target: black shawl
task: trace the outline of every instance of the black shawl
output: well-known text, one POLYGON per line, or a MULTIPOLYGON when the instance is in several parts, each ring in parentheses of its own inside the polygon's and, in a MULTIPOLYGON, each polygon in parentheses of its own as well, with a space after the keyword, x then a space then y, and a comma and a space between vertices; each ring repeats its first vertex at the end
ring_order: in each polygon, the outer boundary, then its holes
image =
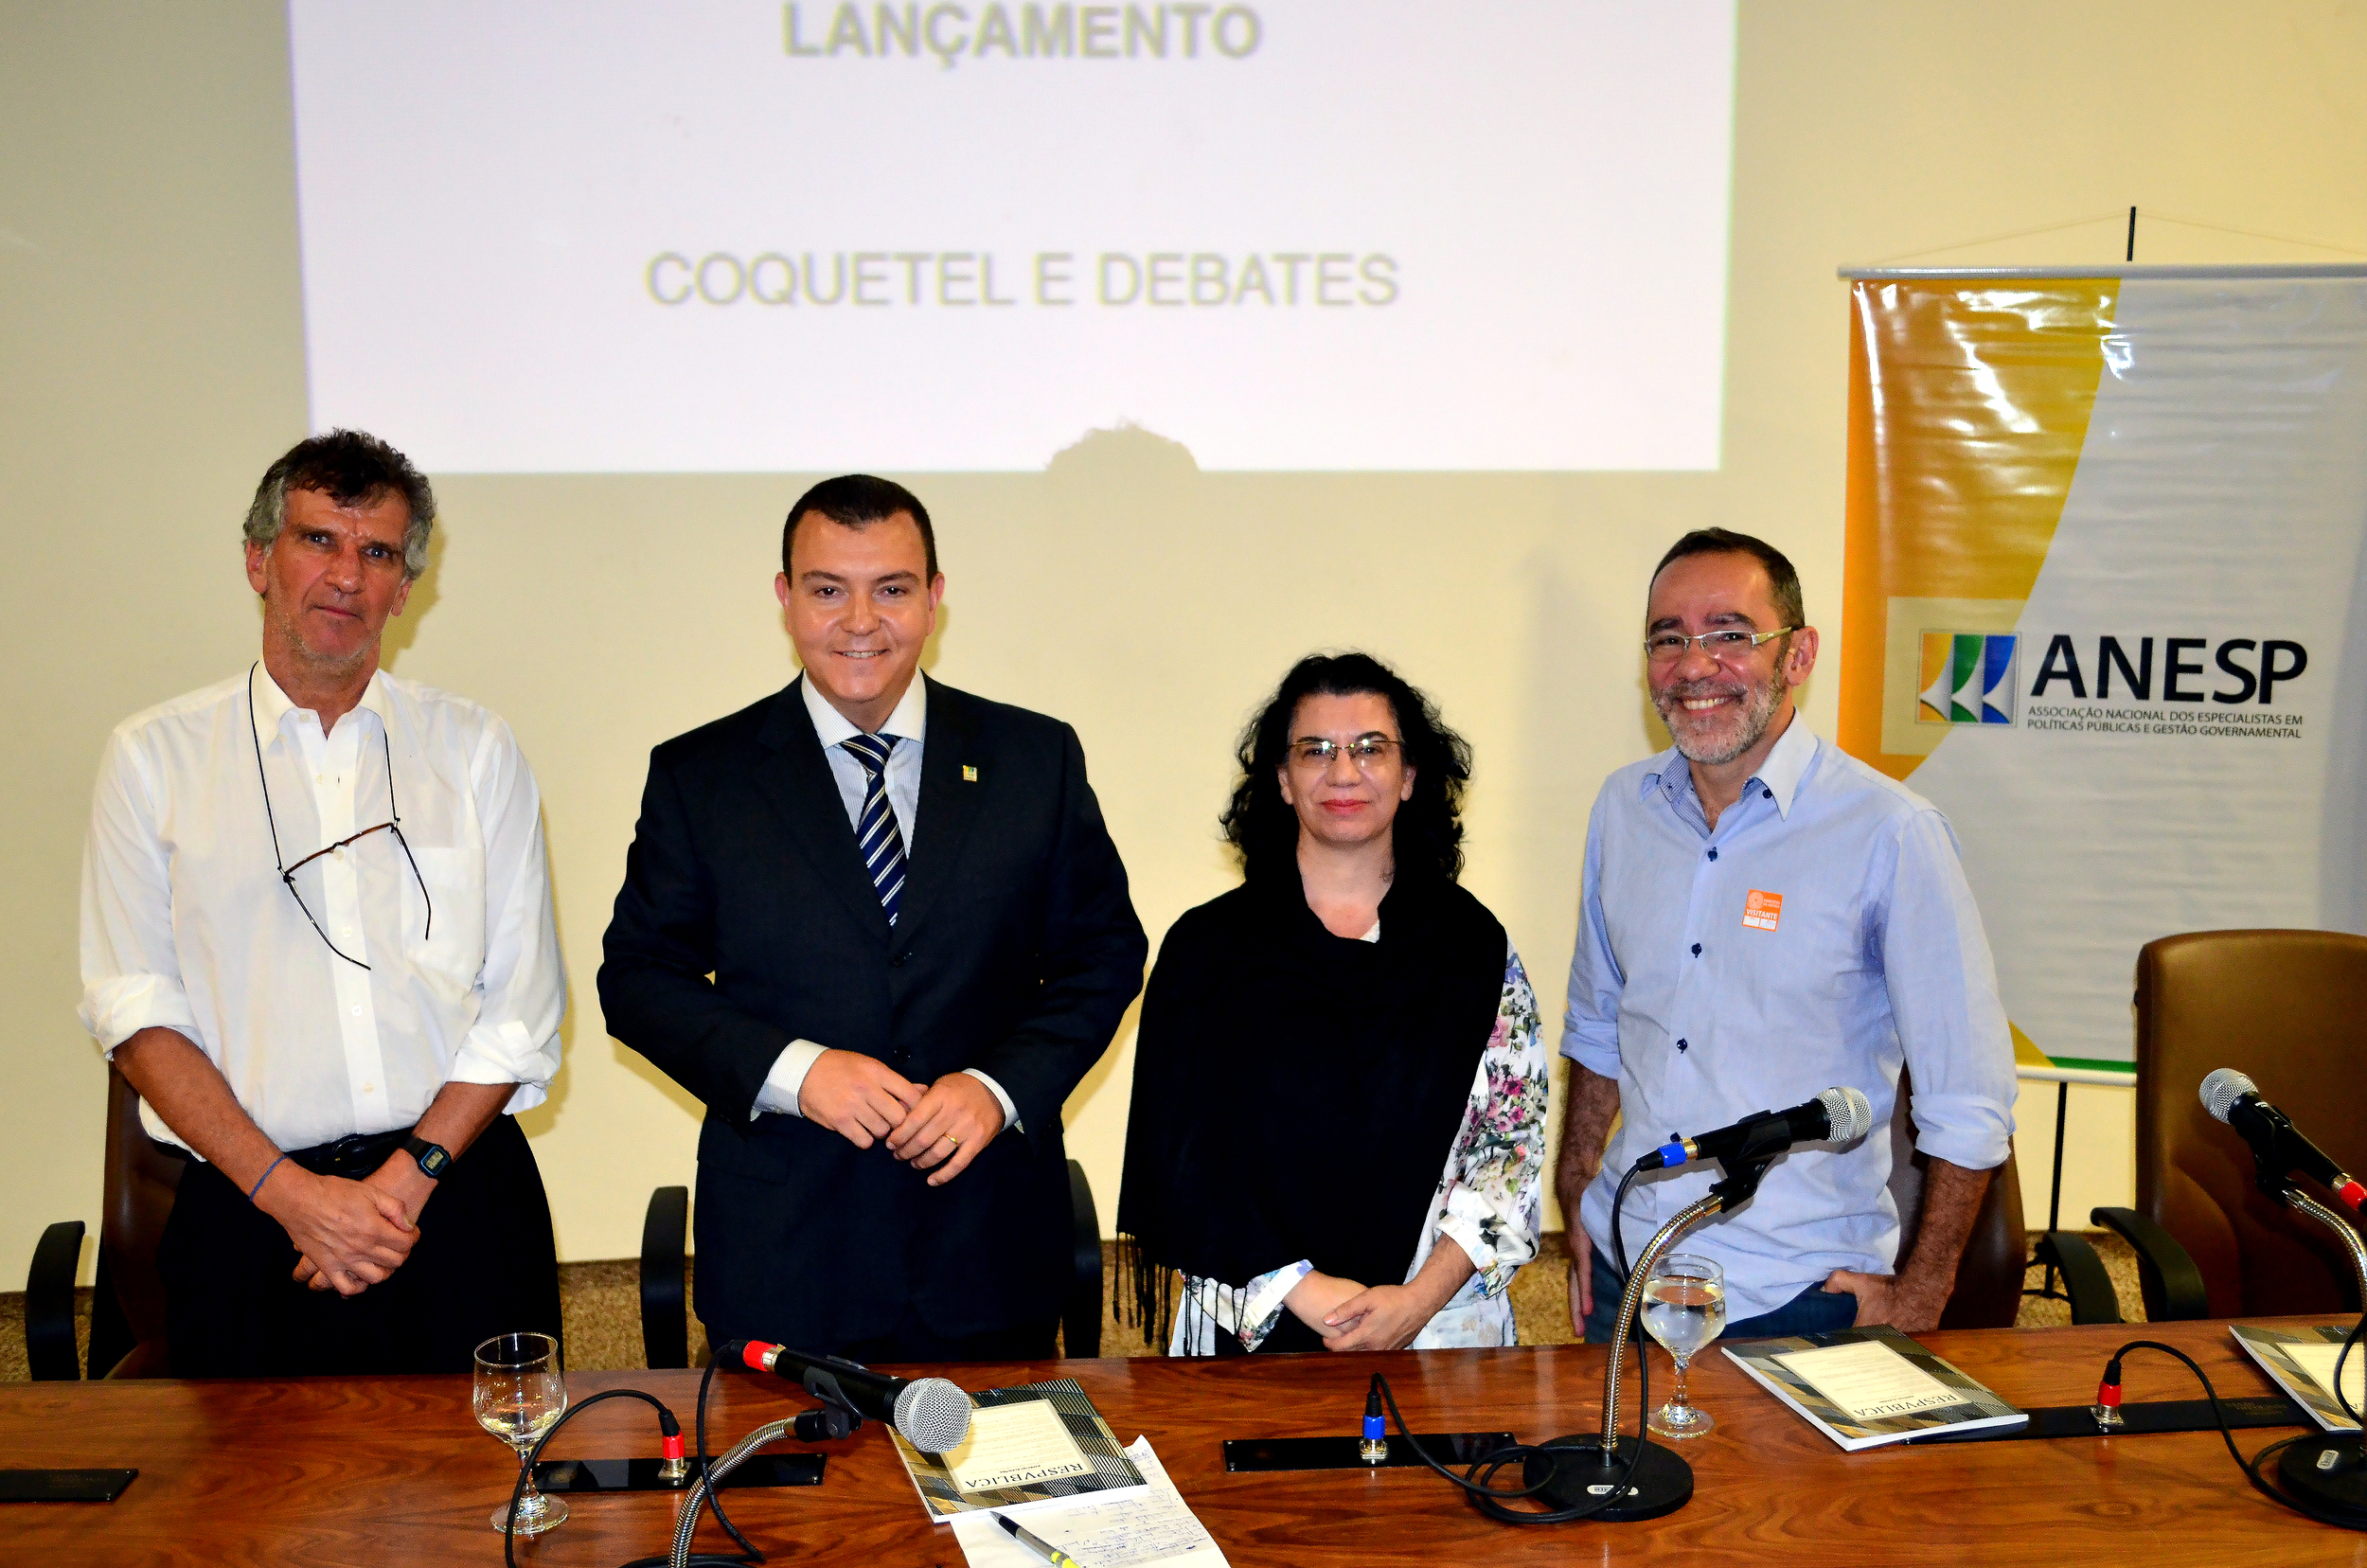
POLYGON ((1473 896, 1441 877, 1402 875, 1380 905, 1379 942, 1333 936, 1309 907, 1295 870, 1246 884, 1182 916, 1166 936, 1142 1006, 1118 1221, 1147 1331, 1163 1338, 1166 1268, 1235 1285, 1304 1258, 1321 1272, 1374 1285, 1404 1282, 1499 1007, 1507 947, 1504 929, 1473 896))

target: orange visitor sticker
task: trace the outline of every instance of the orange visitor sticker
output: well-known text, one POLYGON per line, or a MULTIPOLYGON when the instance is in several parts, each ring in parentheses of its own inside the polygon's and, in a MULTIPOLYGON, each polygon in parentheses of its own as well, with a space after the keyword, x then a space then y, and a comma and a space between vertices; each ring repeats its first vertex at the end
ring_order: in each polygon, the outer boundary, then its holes
POLYGON ((1747 894, 1742 924, 1750 928, 1771 932, 1776 930, 1780 919, 1783 902, 1783 895, 1752 888, 1747 894))

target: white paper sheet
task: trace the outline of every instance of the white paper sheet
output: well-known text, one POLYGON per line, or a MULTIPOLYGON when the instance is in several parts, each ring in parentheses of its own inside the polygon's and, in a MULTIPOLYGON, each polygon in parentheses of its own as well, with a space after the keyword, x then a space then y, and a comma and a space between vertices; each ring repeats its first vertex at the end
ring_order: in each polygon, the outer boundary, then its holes
MULTIPOLYGON (((2335 1365, 2341 1347, 2339 1343, 2305 1343, 2285 1344, 2282 1348, 2324 1391, 2331 1395, 2334 1388, 2335 1365)), ((2354 1350, 2343 1369, 2343 1385, 2352 1408, 2367 1412, 2367 1343, 2354 1350)))
POLYGON ((998 1490, 1092 1474, 1092 1467, 1066 1428, 1057 1408, 1048 1402, 1032 1400, 1011 1404, 981 1407, 974 1411, 968 1435, 960 1446, 940 1455, 964 1492, 998 1490))
POLYGON ((1853 1421, 1861 1422, 1913 1414, 1963 1403, 1965 1399, 1884 1344, 1869 1341, 1780 1355, 1774 1359, 1810 1383, 1853 1421))
MULTIPOLYGON (((1164 1470, 1147 1437, 1140 1437, 1125 1451, 1148 1481, 1148 1489, 1057 1508, 1038 1506, 1018 1518, 1031 1533, 1056 1545, 1086 1568, 1230 1568, 1220 1549, 1193 1514, 1164 1470)), ((1041 1560, 1005 1531, 988 1512, 956 1515, 951 1525, 971 1568, 1044 1568, 1041 1560)))

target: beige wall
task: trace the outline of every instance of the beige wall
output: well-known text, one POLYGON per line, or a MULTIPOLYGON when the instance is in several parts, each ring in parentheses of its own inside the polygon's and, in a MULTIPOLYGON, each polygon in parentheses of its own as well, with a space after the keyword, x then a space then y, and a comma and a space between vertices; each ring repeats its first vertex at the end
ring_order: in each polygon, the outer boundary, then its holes
MULTIPOLYGON (((2367 252, 2367 10, 2355 4, 1745 4, 1740 33, 1724 467, 1708 474, 1202 475, 1183 450, 1140 432, 1087 437, 1041 475, 919 477, 939 520, 951 593, 932 668, 943 679, 1075 722, 1151 933, 1229 882, 1213 833, 1236 726, 1293 657, 1316 646, 1362 645, 1398 663, 1477 746, 1468 883, 1506 920, 1555 1017, 1571 947, 1586 806, 1604 773, 1655 746, 1633 645, 1645 571, 1676 532, 1716 522, 1762 530, 1793 553, 1837 656, 1846 330, 1835 264, 1901 257, 1964 264, 2115 258, 2118 218, 2056 235, 1967 247, 1961 241, 2140 207, 2367 252)), ((0 1096, 0 1283, 51 1219, 98 1216, 101 1068, 75 1021, 77 854, 100 739, 123 714, 235 669, 255 655, 258 621, 236 565, 235 525, 260 469, 305 429, 284 21, 275 5, 75 7, 9 2, 0 11, 0 614, 11 756, 0 780, 5 1095, 0 1096)), ((484 699, 513 722, 542 780, 574 1002, 552 1104, 529 1117, 567 1258, 630 1256, 648 1188, 692 1178, 696 1106, 604 1034, 591 983, 650 744, 780 685, 791 667, 768 586, 780 516, 804 476, 454 478, 442 484, 449 527, 393 650, 393 668, 484 699)), ((2126 1095, 2078 1091, 2067 1214, 2128 1190, 2126 1095)), ((1123 1041, 1069 1102, 1070 1135, 1112 1217, 1130 1060, 1123 1041)), ((2339 259, 2280 242, 2149 223, 2141 259, 2339 259)), ((2022 1144, 2040 1214, 2053 1092, 2039 1091, 2022 1144)), ((391 83, 358 83, 396 113, 434 113, 391 83)), ((1807 711, 1831 733, 1831 664, 1807 711)))

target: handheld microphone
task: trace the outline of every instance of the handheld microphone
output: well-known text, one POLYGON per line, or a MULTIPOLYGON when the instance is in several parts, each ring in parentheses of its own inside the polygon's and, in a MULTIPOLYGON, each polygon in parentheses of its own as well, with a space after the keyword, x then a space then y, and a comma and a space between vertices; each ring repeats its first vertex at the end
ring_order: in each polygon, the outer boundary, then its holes
POLYGON ((2313 1178, 2330 1189, 2347 1206, 2357 1212, 2367 1198, 2367 1189, 2299 1131, 2287 1116, 2262 1098, 2250 1077, 2226 1067, 2209 1073, 2200 1086, 2200 1099, 2213 1117, 2234 1128, 2250 1145, 2264 1171, 2282 1176, 2295 1171, 2313 1178))
POLYGON ((1873 1124, 1868 1097, 1855 1088, 1832 1087, 1804 1104, 1781 1112, 1760 1111, 1724 1128, 1691 1138, 1676 1136, 1637 1162, 1638 1172, 1673 1167, 1702 1160, 1757 1159, 1782 1152, 1797 1142, 1849 1141, 1863 1135, 1873 1124))
POLYGON ((811 1396, 885 1423, 925 1452, 939 1453, 958 1447, 969 1434, 973 1406, 969 1395, 948 1380, 934 1377, 910 1381, 877 1372, 838 1358, 810 1355, 765 1341, 731 1341, 722 1347, 725 1359, 738 1359, 753 1370, 770 1372, 798 1383, 811 1396))

